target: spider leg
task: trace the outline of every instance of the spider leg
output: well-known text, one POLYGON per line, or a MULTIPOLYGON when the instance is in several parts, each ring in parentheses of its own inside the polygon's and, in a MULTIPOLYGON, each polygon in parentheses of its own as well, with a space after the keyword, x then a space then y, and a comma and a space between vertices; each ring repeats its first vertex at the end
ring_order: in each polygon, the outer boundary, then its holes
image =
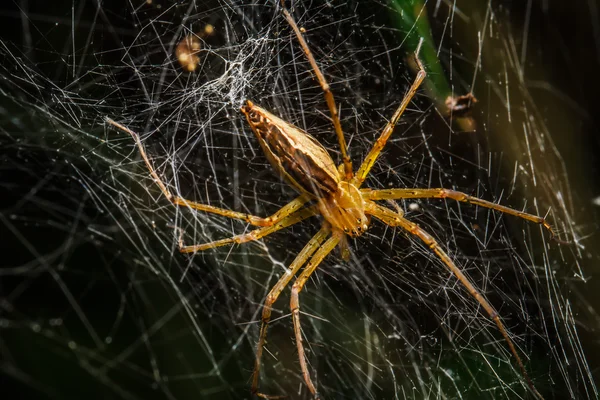
POLYGON ((364 197, 370 200, 386 200, 405 199, 428 198, 449 198, 461 202, 473 204, 490 209, 496 210, 506 214, 512 215, 541 225, 549 231, 553 238, 555 235, 551 226, 544 218, 531 214, 520 211, 468 195, 462 192, 442 188, 430 189, 414 189, 385 189, 381 190, 361 189, 364 197))
POLYGON ((300 364, 304 379, 310 391, 315 398, 319 398, 316 389, 311 379, 306 360, 302 338, 300 320, 300 313, 299 294, 306 282, 322 261, 337 245, 344 234, 340 232, 334 232, 333 236, 328 239, 315 253, 310 261, 292 286, 290 306, 292 312, 294 331, 300 364))
POLYGON ((302 34, 293 17, 285 7, 284 0, 282 0, 283 13, 286 19, 293 30, 316 76, 323 91, 330 113, 331 117, 338 140, 343 161, 346 180, 350 180, 353 176, 352 163, 347 151, 347 146, 338 113, 338 110, 332 93, 329 86, 302 34))
POLYGON ((289 215, 271 226, 263 227, 253 230, 248 233, 235 236, 198 245, 184 245, 182 237, 181 235, 179 239, 179 250, 183 253, 191 253, 205 250, 230 244, 239 244, 258 240, 277 231, 295 224, 310 217, 318 214, 318 209, 314 206, 302 209, 301 209, 301 210, 289 215))
POLYGON ((234 219, 239 219, 256 226, 271 226, 294 212, 303 206, 311 197, 304 195, 299 196, 270 216, 265 218, 245 213, 237 212, 192 201, 183 198, 172 194, 153 167, 138 134, 123 125, 108 118, 105 120, 110 124, 130 134, 134 139, 142 157, 151 175, 166 198, 175 205, 189 207, 193 209, 223 216, 234 219))
POLYGON ((422 38, 415 52, 415 59, 419 69, 416 77, 408 92, 403 99, 400 105, 384 128, 380 136, 375 143, 364 160, 352 181, 355 186, 360 187, 368 175, 370 171, 394 130, 396 124, 399 120, 427 75, 418 55, 423 41, 422 38))
POLYGON ((506 342, 518 366, 530 389, 535 395, 539 399, 543 400, 543 396, 538 392, 528 374, 515 346, 508 333, 498 314, 490 304, 456 264, 452 260, 433 237, 418 225, 404 218, 402 214, 396 213, 371 201, 367 202, 367 212, 390 226, 397 226, 402 228, 411 234, 416 236, 434 252, 446 266, 451 273, 456 277, 467 290, 472 297, 478 302, 495 324, 506 342))
POLYGON ((272 288, 267 296, 263 307, 262 316, 262 322, 260 330, 260 334, 257 346, 255 364, 252 379, 251 393, 264 398, 274 398, 274 396, 268 396, 258 392, 259 370, 260 372, 261 359, 267 333, 268 326, 271 316, 272 306, 277 300, 282 291, 288 284, 302 266, 314 253, 321 245, 329 234, 330 230, 329 225, 324 225, 317 234, 313 237, 296 257, 284 274, 272 288))

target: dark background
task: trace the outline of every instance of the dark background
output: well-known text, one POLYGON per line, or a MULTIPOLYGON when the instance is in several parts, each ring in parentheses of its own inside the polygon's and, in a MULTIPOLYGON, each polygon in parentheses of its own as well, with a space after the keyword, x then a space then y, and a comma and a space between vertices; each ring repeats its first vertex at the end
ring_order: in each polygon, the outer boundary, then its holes
MULTIPOLYGON (((60 328, 60 337, 53 337, 52 322, 59 310, 72 310, 62 318, 73 318, 76 303, 95 327, 106 326, 108 331, 114 319, 114 311, 123 305, 122 295, 130 293, 131 278, 143 279, 147 271, 131 262, 137 250, 124 248, 119 242, 101 237, 91 238, 72 234, 87 226, 104 223, 104 217, 77 177, 81 175, 93 176, 96 165, 88 152, 75 145, 63 146, 59 126, 40 110, 30 106, 31 82, 19 82, 7 73, 0 82, 0 183, 2 267, 5 271, 0 276, 0 367, 2 387, 15 389, 24 398, 165 398, 165 392, 151 386, 152 376, 133 365, 112 371, 105 366, 120 353, 113 347, 83 360, 67 350, 64 345, 96 347, 93 337, 89 343, 81 343, 85 326, 60 328), (68 265, 86 266, 86 274, 53 275, 45 272, 48 265, 61 269, 80 271, 68 265), (21 275, 14 268, 28 265, 33 259, 40 260, 39 267, 21 275), (75 302, 71 303, 57 287, 67 287, 75 302), (64 340, 71 336, 75 339, 72 343, 64 340), (20 93, 19 85, 27 86, 20 93)), ((599 329, 600 285, 597 281, 599 207, 592 203, 600 194, 600 115, 595 108, 600 84, 600 12, 592 1, 495 1, 494 8, 507 22, 502 25, 518 43, 526 30, 529 50, 524 70, 538 78, 528 80, 528 88, 564 162, 575 199, 575 218, 589 252, 582 264, 588 280, 585 285, 576 279, 562 283, 568 287, 580 339, 592 372, 597 377, 600 362, 599 329)), ((69 17, 74 3, 66 1, 31 2, 4 2, 0 11, 0 40, 6 45, 23 52, 21 60, 2 59, 3 72, 25 68, 29 62, 35 64, 34 71, 59 83, 68 73, 56 67, 55 54, 47 52, 45 46, 60 49, 69 43, 69 17), (55 19, 67 27, 41 39, 55 19), (21 18, 19 8, 27 10, 30 20, 21 18), (34 37, 28 38, 22 32, 29 32, 34 37)), ((127 296, 128 310, 123 316, 117 336, 125 343, 135 340, 141 329, 149 329, 141 320, 151 321, 165 315, 177 300, 165 285, 150 279, 142 291, 165 301, 153 301, 151 310, 146 303, 127 296)), ((213 378, 214 386, 238 382, 230 398, 244 392, 249 374, 241 373, 239 365, 251 365, 252 353, 223 370, 232 376, 213 378)), ((201 387, 187 384, 168 389, 172 398, 182 398, 190 393, 199 393, 198 398, 212 398, 205 379, 201 387)), ((173 318, 163 335, 180 334, 189 324, 183 315, 173 318)), ((172 357, 166 356, 160 369, 178 368, 179 356, 174 350, 172 357)), ((141 345, 131 359, 143 364, 148 362, 147 348, 141 345)), ((220 331, 210 338, 216 353, 230 345, 227 341, 219 343, 220 331)), ((117 15, 122 7, 121 2, 104 2, 102 7, 117 15)), ((102 121, 97 118, 95 126, 82 126, 82 131, 102 132, 102 121)), ((110 65, 118 64, 119 54, 107 54, 103 61, 110 65)), ((53 88, 48 81, 40 82, 40 93, 51 93, 53 88)), ((465 1, 458 4, 465 13, 478 4, 465 1)), ((444 25, 431 20, 435 39, 444 25)), ((94 39, 112 41, 114 33, 107 30, 104 36, 94 39)), ((95 18, 94 7, 84 10, 90 21, 95 18)), ((130 29, 113 21, 107 27, 130 29)), ((154 344, 151 351, 170 353, 154 344)), ((433 12, 436 3, 429 1, 428 11, 433 12)), ((503 146, 500 136, 497 143, 489 146, 503 146)), ((89 40, 82 32, 81 41, 89 40)))

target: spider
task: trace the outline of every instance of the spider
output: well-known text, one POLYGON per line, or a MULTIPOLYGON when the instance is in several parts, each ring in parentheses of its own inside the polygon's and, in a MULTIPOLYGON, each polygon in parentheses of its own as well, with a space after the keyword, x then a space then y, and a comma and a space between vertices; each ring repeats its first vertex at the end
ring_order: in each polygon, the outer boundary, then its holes
POLYGON ((295 35, 323 91, 337 138, 343 162, 337 168, 329 153, 313 136, 247 100, 241 109, 271 165, 300 195, 267 218, 216 207, 185 199, 171 193, 154 168, 137 133, 107 117, 107 123, 131 134, 152 177, 166 198, 176 205, 243 221, 259 227, 248 233, 197 245, 184 245, 181 235, 179 239, 179 248, 182 253, 192 253, 231 244, 239 244, 257 240, 314 216, 323 216, 323 222, 320 229, 303 248, 268 294, 264 302, 261 325, 252 377, 251 393, 263 398, 278 398, 259 392, 259 375, 262 355, 273 305, 284 289, 304 266, 292 286, 290 304, 295 338, 300 366, 305 384, 314 397, 318 398, 317 389, 312 380, 307 364, 301 331, 299 295, 307 281, 330 252, 339 246, 344 260, 349 256, 347 237, 358 237, 366 232, 373 217, 390 226, 400 228, 419 239, 430 248, 484 310, 493 322, 504 339, 530 389, 539 399, 544 399, 534 385, 498 313, 434 238, 417 224, 405 218, 401 210, 392 211, 376 202, 384 200, 428 198, 451 199, 495 210, 540 224, 553 235, 551 226, 544 218, 480 199, 461 192, 442 188, 396 188, 379 190, 361 187, 394 130, 395 126, 425 78, 426 73, 419 57, 422 40, 418 44, 414 56, 418 69, 417 75, 405 96, 356 172, 353 169, 333 94, 310 49, 303 36, 304 29, 300 29, 283 3, 282 13, 295 35))

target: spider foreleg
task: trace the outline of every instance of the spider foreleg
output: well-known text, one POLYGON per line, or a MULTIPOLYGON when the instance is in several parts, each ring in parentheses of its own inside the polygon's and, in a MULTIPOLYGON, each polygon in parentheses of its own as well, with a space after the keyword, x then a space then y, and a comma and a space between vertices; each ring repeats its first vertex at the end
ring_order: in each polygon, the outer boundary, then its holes
POLYGON ((298 211, 288 216, 271 226, 259 228, 245 234, 237 235, 232 237, 198 245, 184 245, 181 237, 179 241, 179 250, 183 253, 191 253, 205 250, 230 244, 239 244, 258 240, 277 231, 295 224, 301 221, 317 214, 318 212, 317 208, 313 206, 298 211))
POLYGON ((442 199, 449 198, 458 201, 476 205, 518 217, 541 225, 551 233, 553 239, 555 235, 551 225, 542 217, 520 211, 472 196, 462 192, 442 188, 428 189, 385 189, 379 190, 365 189, 361 189, 361 192, 366 199, 373 200, 388 200, 428 198, 438 198, 442 199))
POLYGON ((283 290, 299 270, 321 245, 327 237, 330 231, 329 226, 325 225, 313 237, 296 257, 284 274, 272 288, 266 298, 264 304, 262 314, 262 320, 259 338, 257 345, 255 363, 252 380, 251 392, 259 397, 270 398, 274 396, 268 396, 258 392, 259 375, 262 354, 266 338, 268 326, 271 316, 272 307, 283 290))
POLYGON ((302 335, 300 321, 300 313, 299 294, 308 279, 327 255, 335 248, 344 234, 335 230, 333 236, 328 239, 315 253, 312 258, 293 285, 291 293, 290 308, 291 308, 298 355, 300 364, 305 382, 314 397, 318 398, 317 391, 311 379, 306 360, 304 349, 302 342, 302 335))
POLYGON ((543 396, 538 392, 528 374, 513 342, 508 333, 497 312, 461 270, 452 260, 433 237, 418 225, 406 219, 401 215, 371 201, 367 203, 367 212, 387 224, 393 226, 401 227, 409 233, 417 237, 435 253, 448 269, 460 282, 468 292, 481 306, 495 324, 506 342, 519 368, 531 391, 535 394, 537 398, 543 400, 543 396))
POLYGON ((344 235, 340 240, 339 244, 340 258, 344 261, 349 261, 351 256, 350 247, 348 240, 348 236, 344 235))
POLYGON ((189 207, 196 210, 215 214, 234 219, 242 220, 254 226, 271 226, 300 208, 311 198, 305 195, 301 195, 283 207, 271 216, 265 218, 244 213, 229 210, 200 203, 183 198, 173 194, 159 176, 152 164, 147 154, 138 134, 125 126, 107 117, 106 122, 121 130, 130 134, 133 138, 148 169, 150 174, 160 189, 163 194, 169 201, 178 206, 189 207))

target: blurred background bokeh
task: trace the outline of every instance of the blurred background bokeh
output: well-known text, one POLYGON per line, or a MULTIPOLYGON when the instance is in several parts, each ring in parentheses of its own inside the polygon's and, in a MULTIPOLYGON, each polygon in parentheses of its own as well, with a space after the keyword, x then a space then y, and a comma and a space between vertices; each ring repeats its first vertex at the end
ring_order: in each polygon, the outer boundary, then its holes
MULTIPOLYGON (((0 6, 0 273, 0 381, 4 391, 29 399, 226 399, 249 398, 249 382, 261 302, 274 278, 264 267, 286 263, 311 232, 293 230, 300 238, 281 236, 266 243, 272 253, 259 245, 214 256, 183 257, 176 252, 176 241, 167 226, 185 219, 151 188, 151 196, 139 187, 151 185, 128 138, 105 127, 104 116, 132 122, 142 131, 161 125, 135 116, 180 119, 170 130, 191 134, 188 114, 175 106, 198 82, 189 75, 178 75, 179 88, 165 84, 178 67, 163 60, 183 32, 176 27, 210 22, 218 32, 206 42, 212 47, 229 46, 263 35, 280 45, 277 29, 287 32, 284 19, 274 22, 275 4, 232 2, 230 14, 226 2, 11 1, 0 6), (166 112, 139 103, 139 98, 158 98, 164 93, 166 112), (160 88, 140 85, 149 75, 160 88), (237 15, 239 19, 222 21, 222 15, 237 15)), ((413 130, 396 146, 413 150, 409 156, 389 152, 390 161, 378 170, 376 181, 388 183, 383 175, 395 165, 423 159, 423 167, 442 176, 432 186, 447 182, 464 189, 487 188, 487 199, 497 200, 510 189, 510 205, 519 208, 535 202, 528 210, 548 214, 563 239, 577 244, 542 243, 537 228, 524 234, 523 224, 507 222, 489 248, 499 250, 513 233, 515 260, 545 245, 552 249, 540 256, 553 278, 502 277, 494 288, 507 288, 506 294, 489 294, 502 314, 504 301, 527 304, 528 293, 541 293, 530 316, 519 316, 509 322, 509 330, 523 338, 525 364, 547 399, 595 399, 600 363, 600 285, 598 281, 600 205, 600 116, 595 107, 600 86, 600 6, 591 0, 391 1, 310 3, 300 12, 306 24, 316 14, 323 33, 338 29, 352 38, 338 47, 326 48, 330 36, 318 37, 319 27, 312 25, 311 45, 320 59, 350 56, 328 72, 332 82, 352 75, 354 81, 339 90, 339 101, 371 112, 354 120, 374 129, 389 115, 413 73, 408 59, 420 37, 429 34, 423 53, 431 79, 416 101, 413 130), (449 123, 442 106, 447 94, 464 95, 471 89, 479 101, 469 118, 449 123), (349 74, 353 58, 388 75, 349 74), (491 177, 482 172, 489 162, 476 157, 489 154, 491 177), (419 126, 445 133, 422 136, 419 126), (520 280, 540 284, 540 289, 520 286, 520 280)), ((406 329, 437 350, 449 341, 434 323, 411 313, 421 304, 407 291, 401 311, 377 306, 399 297, 380 298, 361 274, 346 279, 353 271, 337 265, 322 275, 306 297, 307 306, 344 328, 313 322, 308 331, 325 355, 317 365, 328 371, 320 380, 327 398, 532 398, 511 365, 505 346, 490 327, 472 341, 477 351, 456 361, 457 348, 422 358, 446 368, 422 367, 431 376, 402 383, 393 344, 382 345, 380 357, 391 365, 370 363, 370 352, 353 360, 353 340, 374 342, 376 334, 391 338, 384 322, 367 322, 365 315, 401 328, 403 318, 413 318, 406 329), (494 375, 486 371, 479 353, 489 353, 494 375), (441 371, 454 371, 455 377, 438 378, 441 371), (378 376, 359 385, 360 376, 378 376)), ((232 186, 253 174, 266 183, 265 162, 250 160, 251 142, 240 145, 245 155, 222 166, 219 158, 193 161, 182 187, 212 176, 217 189, 229 187, 215 175, 232 176, 232 186)), ((286 323, 272 329, 273 348, 292 357, 266 369, 271 391, 283 390, 293 398, 308 398, 298 369, 290 325, 286 323)), ((369 260, 395 260, 394 269, 378 281, 403 280, 399 257, 423 259, 423 251, 392 253, 389 244, 408 247, 387 234, 369 260)), ((355 136, 353 157, 360 157, 375 134, 369 129, 369 137, 355 136)), ((292 111, 297 99, 279 100, 266 96, 282 112, 303 119, 292 111)), ((488 259, 469 241, 460 252, 463 259, 488 259)), ((219 148, 222 137, 176 146, 193 155, 191 144, 219 148)), ((451 293, 448 298, 423 296, 441 315, 445 302, 462 296, 451 293)), ((221 53, 205 64, 205 71, 221 71, 227 57, 221 53)), ((245 72, 264 85, 280 78, 248 68, 245 72)), ((206 219, 190 223, 204 240, 212 234, 206 219)), ((224 119, 243 132, 241 119, 232 106, 224 119)), ((233 208, 241 206, 234 192, 215 196, 233 208)), ((300 50, 280 46, 281 58, 302 59, 300 50)), ((253 201, 245 188, 245 203, 258 203, 271 192, 266 185, 253 201)), ((295 73, 296 64, 288 61, 281 70, 282 79, 295 73)), ((165 142, 156 141, 152 152, 174 153, 165 142)), ((446 214, 447 225, 460 220, 442 206, 434 212, 446 214)), ((272 204, 284 203, 283 189, 276 186, 272 204)), ((409 166, 398 181, 405 183, 418 168, 409 166)), ((420 265, 406 271, 408 281, 418 279, 420 265)), ((232 231, 228 222, 220 222, 216 234, 232 231)), ((406 364, 407 371, 421 364, 418 356, 406 364)), ((470 232, 486 231, 471 220, 470 232)), ((320 102, 320 91, 314 89, 307 94, 320 102)), ((261 65, 249 51, 250 66, 261 65)), ((506 305, 509 314, 518 314, 520 309, 506 305)), ((479 314, 475 322, 485 327, 485 318, 479 314)), ((223 124, 211 129, 220 135, 223 124)), ((311 83, 305 72, 301 82, 311 83)))

